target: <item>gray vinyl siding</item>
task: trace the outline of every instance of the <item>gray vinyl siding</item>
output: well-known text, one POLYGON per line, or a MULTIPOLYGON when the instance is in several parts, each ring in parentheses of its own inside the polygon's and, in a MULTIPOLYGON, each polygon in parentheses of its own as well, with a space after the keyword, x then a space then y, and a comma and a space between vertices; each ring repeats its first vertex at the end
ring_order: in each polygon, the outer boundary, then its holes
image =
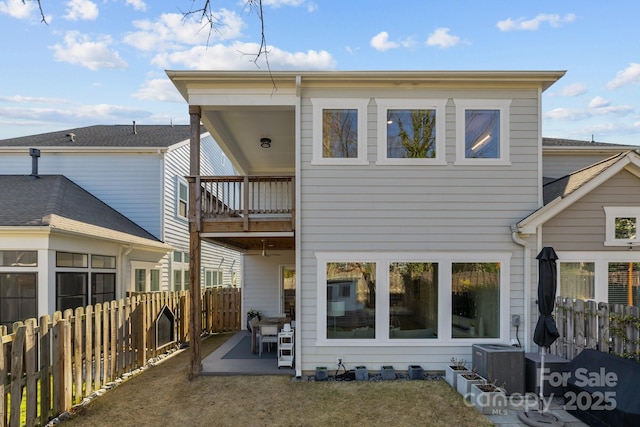
POLYGON ((626 171, 622 171, 543 225, 542 232, 544 246, 552 246, 557 251, 620 251, 621 247, 609 246, 604 246, 605 236, 605 213, 603 207, 608 206, 620 206, 635 207, 640 206, 640 190, 637 177, 626 171))
MULTIPOLYGON (((409 345, 405 346, 375 345, 316 346, 317 286, 317 268, 315 252, 446 252, 470 254, 482 252, 512 253, 510 307, 506 307, 502 319, 507 322, 508 313, 523 314, 524 301, 522 248, 511 241, 510 226, 538 208, 539 133, 537 90, 509 90, 473 91, 452 90, 391 92, 372 89, 366 92, 352 91, 311 91, 303 94, 301 116, 301 171, 298 183, 301 188, 300 230, 301 272, 299 278, 301 296, 303 371, 310 370, 318 364, 335 363, 335 354, 342 354, 347 362, 356 360, 375 370, 384 364, 391 364, 405 370, 407 364, 421 363, 426 369, 440 369, 453 357, 470 360, 470 345, 409 345), (404 98, 446 98, 446 165, 376 165, 378 119, 375 97, 404 98), (311 165, 313 132, 312 125, 313 109, 309 97, 370 98, 367 117, 368 140, 367 144, 368 166, 337 166, 311 165), (512 99, 510 110, 510 166, 454 165, 456 152, 455 98, 512 99)), ((510 337, 502 337, 507 341, 516 334, 513 328, 510 337)), ((440 289, 447 289, 449 284, 442 284, 440 289)), ((523 342, 523 333, 521 328, 519 338, 523 342)))
MULTIPOLYGON (((161 239, 161 211, 158 206, 162 191, 162 158, 156 154, 134 153, 123 153, 105 154, 48 152, 47 148, 42 148, 38 164, 38 172, 44 175, 48 174, 63 175, 142 227, 157 238, 161 239)), ((31 159, 26 151, 18 155, 3 154, 0 158, 0 169, 3 174, 22 174, 27 175, 31 173, 31 159)))

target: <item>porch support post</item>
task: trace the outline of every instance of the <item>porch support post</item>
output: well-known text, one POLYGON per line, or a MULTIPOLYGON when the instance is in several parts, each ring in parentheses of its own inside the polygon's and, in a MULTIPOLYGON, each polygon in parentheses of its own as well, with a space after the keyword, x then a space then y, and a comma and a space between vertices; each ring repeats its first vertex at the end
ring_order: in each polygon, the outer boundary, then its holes
POLYGON ((201 279, 201 245, 199 223, 200 225, 200 212, 199 205, 201 192, 199 183, 200 171, 200 130, 201 110, 200 106, 189 106, 190 124, 190 176, 197 178, 190 180, 189 191, 189 237, 190 241, 189 250, 190 259, 189 264, 189 288, 190 302, 189 329, 191 356, 188 378, 192 380, 197 377, 202 369, 201 356, 202 310, 200 285, 201 279))

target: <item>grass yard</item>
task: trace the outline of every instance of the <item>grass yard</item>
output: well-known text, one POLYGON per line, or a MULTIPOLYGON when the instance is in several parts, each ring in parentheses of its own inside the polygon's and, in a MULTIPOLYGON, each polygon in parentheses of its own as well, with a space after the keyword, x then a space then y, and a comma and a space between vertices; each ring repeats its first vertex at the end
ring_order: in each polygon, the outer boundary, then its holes
MULTIPOLYGON (((93 401, 62 425, 66 427, 79 426, 240 426, 356 426, 491 426, 490 421, 474 409, 465 406, 460 395, 444 381, 319 382, 296 382, 285 376, 202 376, 191 382, 186 378, 190 352, 186 349, 127 381, 93 401)), ((207 355, 229 338, 230 333, 206 338, 202 344, 202 355, 207 355)))

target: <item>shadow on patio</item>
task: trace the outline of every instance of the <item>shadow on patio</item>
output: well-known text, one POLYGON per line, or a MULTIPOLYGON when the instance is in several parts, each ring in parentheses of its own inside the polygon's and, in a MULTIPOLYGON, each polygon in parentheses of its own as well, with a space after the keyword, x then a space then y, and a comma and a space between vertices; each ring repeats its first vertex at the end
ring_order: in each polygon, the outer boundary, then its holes
POLYGON ((270 351, 265 347, 261 357, 251 352, 251 332, 247 331, 240 331, 228 340, 215 351, 203 359, 201 375, 286 375, 295 376, 295 370, 288 368, 278 368, 277 363, 277 344, 272 344, 270 351))

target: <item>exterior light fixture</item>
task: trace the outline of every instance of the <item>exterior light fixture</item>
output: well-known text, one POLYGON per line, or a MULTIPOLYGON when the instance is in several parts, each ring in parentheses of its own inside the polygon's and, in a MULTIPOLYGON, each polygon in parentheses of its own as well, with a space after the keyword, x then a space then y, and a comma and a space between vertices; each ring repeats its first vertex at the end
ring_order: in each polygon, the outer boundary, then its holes
POLYGON ((271 142, 272 142, 270 138, 261 138, 260 141, 260 146, 263 148, 270 148, 271 146, 271 142))

